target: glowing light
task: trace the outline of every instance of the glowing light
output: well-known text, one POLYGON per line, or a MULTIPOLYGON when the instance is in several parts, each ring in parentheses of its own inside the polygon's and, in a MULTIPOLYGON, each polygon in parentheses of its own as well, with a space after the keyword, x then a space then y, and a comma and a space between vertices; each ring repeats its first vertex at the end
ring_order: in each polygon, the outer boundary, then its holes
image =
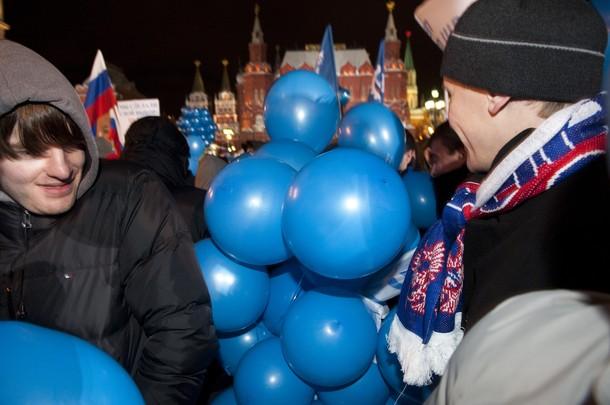
POLYGON ((437 100, 435 104, 435 108, 438 110, 442 110, 446 105, 444 100, 437 100))
POLYGON ((427 100, 424 105, 426 109, 426 110, 430 110, 434 109, 435 105, 435 102, 432 100, 427 100))
POLYGON ((259 208, 262 206, 263 202, 262 198, 259 196, 252 196, 252 197, 248 199, 248 207, 253 208, 259 208))
POLYGON ((381 133, 382 137, 385 141, 388 141, 390 139, 390 135, 388 130, 386 129, 382 129, 381 133))
POLYGON ((360 201, 357 196, 347 196, 343 201, 343 207, 349 212, 357 212, 360 208, 360 201))
POLYGON ((225 270, 220 270, 213 272, 213 277, 214 283, 216 290, 222 294, 226 294, 230 292, 233 288, 236 282, 235 275, 225 270))
POLYGON ((298 121, 302 123, 306 121, 307 117, 307 114, 305 110, 301 108, 298 108, 296 111, 296 116, 298 121))
POLYGON ((434 88, 431 92, 432 97, 434 98, 438 98, 439 96, 439 91, 435 89, 434 88))
POLYGON ((369 135, 369 143, 373 145, 376 145, 377 144, 377 140, 374 135, 369 135))

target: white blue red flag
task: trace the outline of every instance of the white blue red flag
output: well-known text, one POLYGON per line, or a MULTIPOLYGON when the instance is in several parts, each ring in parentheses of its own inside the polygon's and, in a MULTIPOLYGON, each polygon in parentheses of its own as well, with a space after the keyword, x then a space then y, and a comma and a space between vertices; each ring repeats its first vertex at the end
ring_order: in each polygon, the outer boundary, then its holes
POLYGON ((333 38, 331 25, 327 25, 323 37, 320 50, 316 64, 315 72, 326 79, 335 91, 336 93, 338 90, 334 50, 333 38))
POLYGON ((385 61, 384 52, 385 44, 384 40, 381 40, 379 46, 375 71, 373 77, 373 81, 371 86, 371 90, 369 96, 369 100, 376 101, 383 103, 384 95, 384 89, 385 85, 384 80, 384 59, 385 61))
POLYGON ((122 145, 117 130, 117 102, 110 78, 102 53, 98 49, 88 82, 88 88, 86 98, 84 103, 91 127, 94 135, 104 137, 113 146, 113 152, 105 157, 108 158, 118 158, 122 149, 122 145))

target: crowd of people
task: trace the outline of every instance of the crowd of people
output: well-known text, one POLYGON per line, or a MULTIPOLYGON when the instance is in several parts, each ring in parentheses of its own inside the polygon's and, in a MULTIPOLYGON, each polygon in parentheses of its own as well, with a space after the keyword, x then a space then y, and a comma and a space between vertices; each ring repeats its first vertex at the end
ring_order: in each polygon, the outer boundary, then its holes
MULTIPOLYGON (((449 97, 448 122, 441 124, 422 150, 434 186, 439 220, 426 231, 408 266, 388 342, 400 362, 406 385, 438 384, 428 404, 546 403, 610 403, 610 285, 605 280, 608 240, 604 233, 610 226, 610 186, 606 163, 607 119, 605 95, 600 93, 608 31, 598 12, 585 0, 478 0, 461 16, 444 50, 441 74, 449 97)), ((147 403, 184 404, 208 401, 211 381, 223 373, 215 362, 218 344, 211 313, 210 298, 192 244, 207 237, 203 208, 207 187, 226 163, 205 155, 196 174, 189 172, 189 145, 174 123, 162 117, 146 117, 135 122, 126 134, 121 160, 101 160, 81 101, 66 78, 40 55, 16 43, 4 39, 0 43, 0 192, 0 320, 20 320, 77 335, 107 352, 129 372, 147 403)), ((399 171, 412 170, 417 158, 413 139, 407 134, 406 151, 399 171)))

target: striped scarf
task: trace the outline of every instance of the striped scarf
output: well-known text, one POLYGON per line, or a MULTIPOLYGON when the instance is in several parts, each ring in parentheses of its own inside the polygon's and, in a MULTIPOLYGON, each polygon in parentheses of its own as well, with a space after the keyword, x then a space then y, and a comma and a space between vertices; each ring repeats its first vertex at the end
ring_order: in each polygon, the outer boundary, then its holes
POLYGON ((605 153, 606 134, 604 94, 592 99, 584 100, 558 112, 545 121, 492 170, 482 183, 468 182, 460 185, 451 201, 444 208, 441 219, 434 224, 423 237, 410 263, 401 292, 397 313, 388 336, 389 350, 396 354, 403 370, 405 383, 420 386, 430 384, 433 373, 442 375, 450 358, 463 336, 461 325, 461 295, 463 283, 463 270, 464 232, 467 221, 508 211, 556 185, 600 155, 605 153))

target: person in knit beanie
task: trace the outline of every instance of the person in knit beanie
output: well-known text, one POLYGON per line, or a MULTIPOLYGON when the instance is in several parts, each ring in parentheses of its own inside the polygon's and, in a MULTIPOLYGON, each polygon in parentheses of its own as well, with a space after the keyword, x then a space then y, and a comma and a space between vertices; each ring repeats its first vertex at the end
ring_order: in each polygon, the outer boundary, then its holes
MULTIPOLYGON (((479 321, 505 301, 517 296, 542 290, 587 290, 610 294, 610 284, 603 281, 607 267, 607 237, 599 237, 610 229, 610 191, 606 170, 606 108, 601 88, 607 29, 599 13, 586 0, 479 0, 471 5, 459 19, 444 51, 441 73, 449 96, 448 115, 450 124, 464 144, 468 169, 479 176, 461 185, 444 209, 441 217, 424 236, 409 266, 389 336, 389 350, 397 354, 402 367, 405 384, 430 385, 434 375, 443 375, 450 359, 463 338, 479 321)), ((515 375, 530 366, 533 374, 543 371, 534 364, 496 364, 497 367, 513 366, 515 375)), ((517 392, 521 388, 504 381, 503 392, 517 392)), ((527 398, 513 397, 513 403, 527 403, 527 398)), ((489 359, 471 359, 475 361, 493 361, 489 359)))

